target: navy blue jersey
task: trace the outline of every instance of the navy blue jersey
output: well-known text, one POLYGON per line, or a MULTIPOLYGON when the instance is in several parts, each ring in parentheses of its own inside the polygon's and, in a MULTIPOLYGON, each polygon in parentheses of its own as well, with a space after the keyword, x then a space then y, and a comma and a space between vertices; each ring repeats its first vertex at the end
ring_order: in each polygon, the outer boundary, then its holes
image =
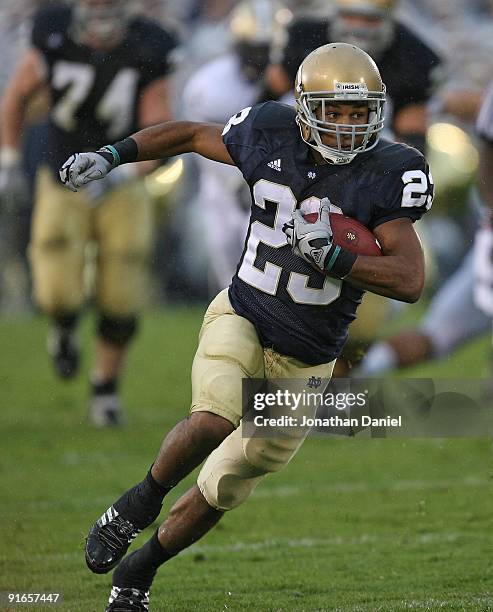
POLYGON ((313 365, 331 361, 339 355, 347 337, 349 324, 354 320, 363 292, 346 282, 327 277, 315 270, 301 258, 293 254, 281 228, 297 206, 307 213, 318 209, 322 198, 329 197, 335 211, 358 220, 371 230, 384 222, 405 217, 417 220, 430 208, 433 196, 433 184, 426 161, 418 151, 406 145, 381 140, 373 150, 360 154, 348 165, 317 164, 312 155, 312 149, 302 141, 293 108, 277 102, 267 102, 241 111, 229 121, 222 133, 225 145, 250 187, 252 195, 251 218, 244 251, 229 291, 231 303, 236 312, 254 323, 263 346, 313 365))
POLYGON ((116 47, 104 52, 77 43, 71 36, 72 9, 67 6, 53 6, 41 10, 35 15, 31 38, 32 45, 40 51, 46 64, 52 104, 49 120, 50 127, 47 151, 47 161, 55 172, 74 151, 94 150, 104 142, 111 142, 124 138, 138 129, 137 118, 139 97, 146 86, 156 79, 166 76, 172 69, 171 54, 177 43, 175 36, 156 23, 142 18, 135 18, 129 23, 122 41, 116 47))
MULTIPOLYGON (((386 85, 388 98, 393 110, 393 117, 401 109, 407 105, 425 102, 429 99, 433 91, 436 69, 440 64, 440 59, 430 48, 404 25, 396 23, 392 43, 376 61, 383 81, 386 85)), ((286 43, 282 53, 281 64, 293 83, 299 66, 308 54, 318 47, 334 41, 331 37, 331 24, 328 20, 312 19, 302 19, 294 22, 290 27, 286 43)))

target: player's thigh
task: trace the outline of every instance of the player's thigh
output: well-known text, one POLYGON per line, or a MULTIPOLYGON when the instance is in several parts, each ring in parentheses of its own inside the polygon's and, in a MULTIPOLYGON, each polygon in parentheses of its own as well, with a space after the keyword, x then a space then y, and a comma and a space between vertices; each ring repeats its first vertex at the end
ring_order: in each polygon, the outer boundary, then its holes
POLYGON ((153 242, 153 202, 141 183, 135 182, 111 192, 100 205, 96 214, 96 236, 98 247, 98 265, 96 281, 96 294, 99 307, 108 314, 121 317, 131 316, 137 313, 146 303, 149 292, 148 266, 153 242))
POLYGON ((266 472, 278 471, 292 459, 298 451, 311 428, 309 419, 315 417, 318 409, 323 403, 323 395, 330 381, 336 360, 316 365, 306 364, 295 358, 281 355, 271 349, 264 349, 265 378, 269 380, 264 391, 277 393, 280 389, 281 395, 276 396, 283 398, 267 415, 259 411, 255 413, 263 416, 294 417, 294 424, 284 421, 278 422, 267 431, 265 426, 251 428, 251 437, 243 436, 243 450, 250 463, 265 468, 266 472), (268 460, 264 466, 264 459, 268 460))
POLYGON ((99 251, 103 254, 123 254, 129 257, 143 258, 148 257, 152 246, 154 219, 152 199, 141 181, 133 181, 110 191, 104 198, 97 210, 96 221, 96 236, 99 247, 99 251))
POLYGON ((91 210, 83 193, 75 193, 71 192, 56 181, 50 170, 43 166, 38 172, 36 182, 35 202, 31 232, 31 245, 40 248, 53 250, 70 249, 76 249, 83 251, 89 237, 90 227, 91 210))
POLYGON ((56 183, 51 171, 43 167, 38 174, 29 253, 36 301, 46 312, 71 311, 80 307, 84 300, 84 290, 83 275, 86 246, 90 237, 91 219, 91 212, 84 194, 71 192, 56 183))
MULTIPOLYGON (((245 420, 213 451, 204 464, 199 474, 197 483, 208 504, 222 511, 230 510, 243 503, 266 475, 277 472, 287 465, 296 454, 309 432, 310 427, 302 424, 302 414, 313 415, 316 405, 315 401, 314 407, 307 404, 299 406, 296 416, 300 419, 299 426, 275 426, 268 429, 260 426, 253 427, 251 422, 246 425, 245 420)), ((283 356, 269 349, 264 349, 265 377, 275 377, 282 390, 287 390, 298 393, 312 390, 317 395, 321 395, 332 372, 334 362, 315 366, 306 365, 295 359, 283 356)))
POLYGON ((266 348, 264 351, 265 377, 269 379, 284 379, 291 380, 296 383, 297 387, 304 388, 309 380, 313 388, 325 388, 330 380, 334 366, 335 360, 326 363, 315 365, 307 364, 295 358, 281 355, 272 349, 266 348), (317 381, 321 381, 319 386, 317 381))
POLYGON ((199 343, 192 366, 192 404, 191 411, 209 411, 228 419, 235 427, 239 424, 242 414, 242 378, 262 378, 264 374, 263 350, 254 327, 248 320, 236 314, 230 304, 227 290, 223 290, 212 302, 207 310, 199 336, 199 343))

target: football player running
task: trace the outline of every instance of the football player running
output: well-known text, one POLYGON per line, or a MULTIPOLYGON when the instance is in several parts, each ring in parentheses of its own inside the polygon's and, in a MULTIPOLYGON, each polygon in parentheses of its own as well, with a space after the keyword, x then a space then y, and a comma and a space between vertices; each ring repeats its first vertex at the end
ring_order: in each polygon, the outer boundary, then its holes
POLYGON ((295 82, 296 108, 270 101, 240 111, 225 126, 188 122, 171 122, 145 129, 122 141, 94 152, 73 154, 61 168, 61 180, 73 191, 115 170, 120 164, 194 152, 219 162, 239 167, 252 191, 250 225, 245 248, 232 283, 213 300, 205 315, 192 368, 192 413, 168 433, 147 476, 118 499, 91 528, 86 545, 86 562, 92 571, 103 574, 116 566, 108 610, 148 610, 149 590, 158 568, 205 534, 229 511, 243 503, 266 474, 277 472, 292 459, 309 431, 299 428, 287 435, 281 429, 272 437, 244 435, 242 417, 242 378, 288 378, 304 388, 311 376, 329 380, 335 360, 346 340, 348 328, 365 289, 409 303, 419 299, 424 281, 424 258, 413 224, 432 206, 433 186, 426 161, 416 149, 379 138, 384 123, 385 87, 373 59, 354 45, 330 44, 313 51, 301 64, 295 82), (330 208, 357 219, 373 231, 381 244, 383 257, 358 256, 333 243, 329 217, 330 208), (123 559, 133 538, 158 517, 165 494, 206 458, 195 485, 176 502, 162 525, 145 545, 123 559), (308 224, 299 211, 314 205, 319 209, 318 222, 308 224))
POLYGON ((3 167, 12 180, 3 185, 4 190, 17 190, 21 139, 27 99, 42 88, 49 88, 51 98, 46 153, 38 174, 29 254, 37 304, 54 322, 47 344, 57 372, 63 378, 73 377, 78 370, 79 352, 74 333, 86 297, 84 268, 87 244, 97 243, 95 294, 99 314, 96 354, 91 380, 90 419, 98 427, 121 423, 122 411, 117 391, 127 349, 137 329, 137 317, 146 293, 146 272, 152 241, 152 203, 138 177, 150 169, 149 164, 141 167, 126 165, 80 193, 72 194, 58 184, 58 168, 73 150, 92 150, 102 138, 109 140, 121 138, 134 130, 170 119, 167 81, 171 68, 171 53, 176 44, 175 36, 156 23, 133 15, 131 0, 80 0, 72 6, 51 6, 38 12, 34 19, 31 47, 22 59, 7 88, 2 106, 1 159, 3 167))

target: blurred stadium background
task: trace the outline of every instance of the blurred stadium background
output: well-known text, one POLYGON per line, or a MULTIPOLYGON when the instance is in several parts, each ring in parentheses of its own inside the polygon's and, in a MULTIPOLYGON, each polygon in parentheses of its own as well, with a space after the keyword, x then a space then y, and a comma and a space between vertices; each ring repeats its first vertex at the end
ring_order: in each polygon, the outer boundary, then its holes
MULTIPOLYGON (((154 588, 154 610, 493 610, 491 555, 491 440, 331 440, 311 438, 288 470, 263 484, 251 500, 230 516, 207 538, 164 569, 154 588)), ((56 379, 45 353, 46 322, 32 304, 26 256, 31 209, 0 206, 0 456, 0 590, 63 592, 62 610, 98 610, 93 601, 104 601, 109 578, 88 575, 83 558, 83 536, 96 515, 132 482, 139 480, 165 431, 187 412, 190 399, 189 371, 205 304, 215 289, 200 214, 196 160, 187 156, 160 167, 145 182, 159 209, 159 225, 153 261, 153 287, 141 332, 131 353, 122 392, 130 421, 125 429, 96 431, 88 425, 86 413, 92 319, 83 322, 82 375, 66 384, 56 379)), ((401 307, 377 333, 380 338, 417 321, 439 287, 456 268, 471 245, 478 217, 467 195, 479 163, 473 127, 475 115, 454 106, 454 99, 479 100, 493 75, 493 3, 486 0, 400 0, 397 16, 421 36, 446 59, 444 78, 429 106, 428 155, 438 191, 432 213, 420 229, 429 257, 429 279, 425 298, 417 305, 401 307)), ((184 83, 200 65, 226 51, 231 40, 227 17, 235 0, 141 0, 141 11, 179 29, 182 41, 173 87, 174 117, 182 117, 184 83)), ((444 359, 399 372, 398 376, 490 379, 491 335, 489 331, 444 359)), ((30 15, 47 0, 1 0, 0 11, 0 94, 28 40, 30 15)), ((43 126, 43 106, 32 109, 23 165, 32 179, 41 153, 36 143, 43 126)), ((305 1, 286 1, 294 14, 327 14, 331 0, 305 1)), ((190 477, 173 492, 173 500, 191 483, 190 477)))

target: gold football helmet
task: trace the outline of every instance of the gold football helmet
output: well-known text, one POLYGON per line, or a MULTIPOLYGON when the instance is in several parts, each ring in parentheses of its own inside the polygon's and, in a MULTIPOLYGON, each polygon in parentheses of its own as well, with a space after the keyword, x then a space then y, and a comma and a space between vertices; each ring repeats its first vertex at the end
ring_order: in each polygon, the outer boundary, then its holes
POLYGON ((368 54, 357 47, 344 43, 333 43, 319 47, 307 56, 298 69, 295 84, 295 92, 297 119, 303 140, 322 155, 329 163, 342 164, 351 162, 357 154, 371 149, 377 144, 379 133, 384 127, 385 98, 385 88, 376 64, 368 54), (324 121, 326 103, 367 103, 369 110, 368 123, 353 125, 324 121), (323 143, 321 137, 324 133, 334 136, 337 142, 336 148, 323 143), (346 144, 349 134, 351 138, 351 145, 346 144), (316 111, 319 107, 321 112, 318 119, 316 111))
POLYGON ((268 63, 271 48, 283 47, 287 36, 286 29, 292 18, 292 13, 278 0, 243 0, 235 6, 230 15, 230 30, 235 49, 240 59, 245 76, 252 81, 260 78, 268 63))
POLYGON ((270 44, 276 41, 279 36, 283 36, 285 32, 285 28, 292 18, 292 13, 278 0, 243 0, 237 4, 230 14, 230 26, 232 37, 235 42, 244 41, 251 43, 262 44, 270 44))
POLYGON ((390 46, 394 33, 394 25, 393 14, 397 0, 335 0, 335 6, 336 10, 334 18, 331 24, 331 36, 333 40, 340 41, 359 46, 373 57, 378 59, 382 52, 390 46))

